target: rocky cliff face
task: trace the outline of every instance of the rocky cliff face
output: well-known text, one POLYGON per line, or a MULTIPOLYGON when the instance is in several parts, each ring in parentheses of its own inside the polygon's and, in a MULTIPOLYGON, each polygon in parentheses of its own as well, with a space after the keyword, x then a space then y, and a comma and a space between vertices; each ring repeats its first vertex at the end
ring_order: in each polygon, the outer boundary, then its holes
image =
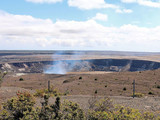
POLYGON ((57 70, 65 69, 66 72, 81 71, 113 71, 117 72, 122 71, 138 71, 151 70, 160 68, 160 64, 159 62, 140 60, 121 59, 92 59, 90 60, 72 60, 54 61, 49 61, 31 62, 12 63, 8 63, 0 64, 0 70, 5 71, 17 73, 42 73, 48 71, 50 72, 48 73, 54 73, 52 69, 57 70))

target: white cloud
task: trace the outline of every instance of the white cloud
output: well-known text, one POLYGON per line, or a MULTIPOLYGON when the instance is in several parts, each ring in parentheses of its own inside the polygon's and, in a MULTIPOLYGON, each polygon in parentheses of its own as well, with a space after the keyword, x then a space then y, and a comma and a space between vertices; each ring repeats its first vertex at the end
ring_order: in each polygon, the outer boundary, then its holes
MULTIPOLYGON (((72 7, 76 7, 83 10, 99 9, 106 8, 110 8, 115 9, 117 13, 130 13, 133 11, 129 9, 121 9, 120 6, 112 4, 106 3, 105 0, 67 0, 69 6, 72 7)), ((26 0, 27 2, 40 3, 52 3, 61 2, 64 0, 26 0)), ((123 2, 128 2, 124 0, 123 0, 123 2)))
POLYGON ((68 2, 69 6, 76 7, 78 7, 80 9, 87 9, 85 10, 93 9, 108 8, 112 8, 117 9, 118 7, 118 6, 111 4, 106 3, 104 0, 68 0, 68 2))
POLYGON ((153 0, 155 1, 151 0, 121 0, 122 2, 127 3, 138 3, 140 5, 151 7, 160 8, 160 1, 156 0, 158 1, 153 0))
POLYGON ((98 13, 97 13, 95 17, 92 18, 93 20, 106 21, 108 20, 108 16, 106 14, 98 13))
POLYGON ((136 0, 121 0, 122 2, 127 3, 132 3, 138 1, 136 0))
POLYGON ((122 50, 145 51, 160 51, 159 44, 160 46, 160 26, 153 28, 146 28, 140 27, 133 25, 124 25, 120 27, 106 27, 99 24, 94 20, 89 20, 80 22, 76 21, 61 21, 59 20, 54 23, 49 19, 38 19, 31 16, 21 15, 16 15, 0 12, 0 49, 73 49, 79 49, 83 50, 87 49, 100 50, 122 50))
POLYGON ((131 13, 134 12, 130 9, 116 9, 116 13, 131 13))
POLYGON ((27 2, 40 3, 51 3, 62 2, 64 0, 26 0, 27 2))

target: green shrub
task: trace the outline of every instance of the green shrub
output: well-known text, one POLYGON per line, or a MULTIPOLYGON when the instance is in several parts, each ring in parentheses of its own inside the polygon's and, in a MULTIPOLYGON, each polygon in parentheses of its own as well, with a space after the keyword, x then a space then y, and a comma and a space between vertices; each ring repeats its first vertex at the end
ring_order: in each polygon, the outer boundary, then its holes
POLYGON ((127 90, 125 86, 123 89, 123 91, 126 91, 127 90))
POLYGON ((12 98, 3 104, 3 109, 0 113, 0 120, 85 120, 85 116, 84 112, 77 103, 76 103, 69 101, 65 101, 62 103, 61 104, 60 97, 57 97, 54 104, 49 105, 48 103, 49 99, 50 96, 47 94, 43 96, 44 100, 41 104, 43 106, 34 108, 35 104, 35 100, 33 96, 27 92, 21 93, 22 92, 18 92, 17 95, 17 97, 12 98))
POLYGON ((34 96, 39 97, 44 97, 44 95, 49 94, 51 96, 56 96, 65 95, 61 93, 56 89, 53 89, 53 87, 51 87, 49 92, 48 89, 37 89, 35 94, 34 92, 34 96))
POLYGON ((69 90, 66 90, 64 94, 64 95, 68 95, 69 94, 69 90))
POLYGON ((149 95, 153 95, 154 93, 150 91, 148 93, 149 95))
POLYGON ((38 116, 38 112, 37 114, 35 107, 34 109, 35 100, 34 98, 30 93, 26 92, 22 93, 23 92, 17 92, 17 97, 12 98, 3 104, 3 109, 0 115, 0 119, 3 120, 18 120, 22 119, 23 120, 25 119, 26 120, 30 120, 28 119, 26 118, 28 118, 32 119, 37 120, 38 116))
POLYGON ((104 99, 101 101, 104 101, 110 104, 101 104, 104 102, 100 103, 102 102, 99 103, 101 105, 97 105, 97 108, 93 109, 89 109, 87 116, 87 120, 158 120, 159 118, 154 115, 154 114, 150 112, 146 112, 142 113, 135 109, 131 108, 118 105, 119 106, 113 106, 110 101, 109 99, 105 100, 104 99))
POLYGON ((79 77, 79 79, 82 79, 82 77, 79 77))
POLYGON ((85 116, 84 112, 77 103, 76 103, 69 101, 65 100, 63 104, 62 102, 61 109, 62 114, 63 112, 63 119, 66 120, 85 120, 85 116))
POLYGON ((106 99, 101 99, 95 103, 95 105, 94 110, 97 111, 104 111, 111 112, 112 111, 114 107, 111 99, 109 98, 104 98, 106 99))
POLYGON ((160 85, 157 85, 156 88, 160 89, 160 85))
POLYGON ((48 95, 44 95, 44 100, 45 101, 41 102, 42 106, 40 109, 39 113, 38 111, 39 115, 39 119, 42 120, 55 120, 55 119, 59 120, 61 116, 59 110, 60 112, 60 99, 58 96, 56 99, 55 104, 49 105, 48 102, 50 96, 48 95))
POLYGON ((97 92, 99 91, 95 90, 95 94, 99 93, 97 92))
POLYGON ((84 120, 85 118, 84 111, 80 108, 78 104, 70 101, 65 100, 63 103, 61 103, 60 98, 61 97, 57 97, 54 104, 49 105, 48 102, 49 96, 44 96, 44 102, 42 103, 42 107, 40 112, 39 115, 39 119, 42 120, 84 120))
POLYGON ((131 108, 127 108, 122 106, 115 106, 113 105, 111 100, 109 99, 103 99, 99 101, 98 104, 96 102, 96 108, 94 109, 90 109, 88 112, 88 120, 138 120, 142 118, 141 116, 142 116, 140 112, 137 110, 131 108))
POLYGON ((20 78, 19 81, 24 81, 24 79, 22 78, 20 78))
POLYGON ((0 88, 3 81, 4 76, 5 77, 6 74, 7 76, 7 72, 5 71, 6 72, 1 72, 0 70, 0 88))
POLYGON ((154 117, 156 116, 152 113, 150 112, 144 112, 142 115, 142 116, 144 119, 145 120, 160 120, 160 119, 154 117))
POLYGON ((17 92, 17 97, 14 97, 9 100, 3 104, 3 109, 0 113, 0 120, 160 120, 160 118, 150 112, 141 112, 138 110, 131 108, 118 105, 113 105, 112 101, 108 98, 97 100, 93 99, 94 101, 92 105, 88 111, 85 116, 84 110, 82 110, 78 104, 67 100, 65 100, 62 103, 60 97, 57 97, 54 103, 50 104, 48 103, 50 95, 46 93, 43 97, 44 101, 42 102, 41 103, 41 107, 35 107, 35 98, 30 93, 26 92, 22 93, 23 92, 17 92))

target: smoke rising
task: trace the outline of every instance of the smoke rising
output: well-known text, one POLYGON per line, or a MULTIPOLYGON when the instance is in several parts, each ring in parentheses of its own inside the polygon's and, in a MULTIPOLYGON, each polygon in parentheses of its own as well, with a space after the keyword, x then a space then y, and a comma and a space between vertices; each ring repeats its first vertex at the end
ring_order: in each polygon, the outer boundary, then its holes
POLYGON ((53 56, 53 61, 51 65, 52 66, 49 66, 46 70, 45 68, 44 73, 49 74, 66 74, 68 72, 85 71, 87 71, 91 69, 90 63, 86 61, 80 59, 84 58, 82 57, 86 55, 86 53, 82 52, 69 52, 59 51, 61 52, 56 52, 53 56))

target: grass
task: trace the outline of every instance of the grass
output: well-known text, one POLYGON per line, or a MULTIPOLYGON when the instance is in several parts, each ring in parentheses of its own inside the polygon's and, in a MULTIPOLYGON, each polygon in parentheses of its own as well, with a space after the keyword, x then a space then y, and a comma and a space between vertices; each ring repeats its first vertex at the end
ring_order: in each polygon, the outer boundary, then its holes
MULTIPOLYGON (((134 97, 138 97, 139 98, 144 97, 144 94, 140 93, 135 93, 134 97)), ((133 98, 133 95, 132 96, 133 98)))

